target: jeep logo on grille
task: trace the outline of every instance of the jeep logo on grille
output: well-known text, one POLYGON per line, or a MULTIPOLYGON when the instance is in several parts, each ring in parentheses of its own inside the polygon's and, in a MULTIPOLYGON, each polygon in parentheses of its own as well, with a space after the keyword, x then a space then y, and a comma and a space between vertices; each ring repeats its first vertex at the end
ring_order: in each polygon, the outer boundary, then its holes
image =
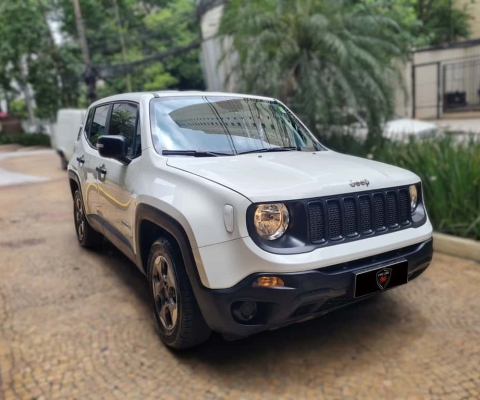
POLYGON ((350 180, 350 186, 354 187, 359 186, 366 186, 368 187, 370 183, 367 179, 363 179, 365 180, 356 181, 350 180))

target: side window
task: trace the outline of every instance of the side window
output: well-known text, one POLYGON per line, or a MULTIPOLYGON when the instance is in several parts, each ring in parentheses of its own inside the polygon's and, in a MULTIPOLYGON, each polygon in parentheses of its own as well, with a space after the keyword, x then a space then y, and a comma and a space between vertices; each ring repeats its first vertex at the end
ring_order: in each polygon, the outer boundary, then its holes
MULTIPOLYGON (((93 117, 94 112, 94 108, 91 108, 88 113, 87 119, 85 123, 84 128, 87 138, 89 137, 89 131, 93 117)), ((81 139, 80 138, 81 130, 80 128, 77 140, 81 139)))
POLYGON ((126 138, 127 150, 127 156, 130 158, 134 158, 141 153, 140 134, 139 130, 137 128, 137 116, 138 106, 130 103, 118 103, 113 105, 111 117, 109 125, 109 135, 121 135, 126 138))
POLYGON ((132 158, 141 155, 142 151, 141 140, 141 134, 140 121, 140 117, 138 114, 137 118, 136 131, 135 139, 134 154, 132 158))
POLYGON ((90 144, 96 148, 97 144, 98 138, 106 134, 105 129, 107 117, 110 105, 106 105, 104 106, 100 106, 95 109, 92 123, 87 133, 87 139, 90 143, 90 144))

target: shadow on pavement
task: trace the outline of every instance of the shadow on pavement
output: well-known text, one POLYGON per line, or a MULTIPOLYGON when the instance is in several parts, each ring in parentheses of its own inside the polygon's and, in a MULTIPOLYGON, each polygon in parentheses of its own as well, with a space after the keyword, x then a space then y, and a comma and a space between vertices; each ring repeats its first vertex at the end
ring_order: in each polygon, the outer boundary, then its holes
MULTIPOLYGON (((314 320, 259 334, 243 339, 234 341, 225 341, 220 334, 214 333, 206 343, 196 348, 182 352, 174 353, 177 360, 190 366, 195 367, 201 364, 203 368, 195 368, 195 374, 215 374, 217 379, 226 379, 240 366, 248 365, 248 373, 255 375, 265 373, 265 365, 273 365, 282 362, 290 369, 294 363, 307 363, 313 368, 319 365, 328 371, 329 365, 338 367, 340 361, 350 373, 356 368, 362 368, 366 361, 383 363, 385 357, 394 358, 409 349, 411 342, 423 335, 427 322, 426 318, 419 312, 414 303, 409 301, 405 291, 409 287, 403 287, 343 308, 314 320)), ((151 317, 148 299, 148 288, 146 278, 124 255, 110 244, 106 242, 100 254, 104 259, 102 264, 118 277, 136 296, 144 305, 145 314, 151 317)), ((160 345, 148 345, 152 352, 163 352, 165 348, 160 345)), ((298 375, 299 380, 308 378, 298 375)))

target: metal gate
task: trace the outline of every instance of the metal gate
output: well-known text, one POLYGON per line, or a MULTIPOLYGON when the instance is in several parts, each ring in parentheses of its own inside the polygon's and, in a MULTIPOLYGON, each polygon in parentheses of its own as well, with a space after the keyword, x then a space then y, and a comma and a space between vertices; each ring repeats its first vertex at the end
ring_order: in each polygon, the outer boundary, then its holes
POLYGON ((431 63, 412 65, 412 110, 413 118, 427 119, 440 118, 441 112, 441 62, 435 62, 431 63))
POLYGON ((473 60, 467 60, 459 62, 447 64, 443 66, 443 112, 460 111, 480 111, 480 59, 473 60))

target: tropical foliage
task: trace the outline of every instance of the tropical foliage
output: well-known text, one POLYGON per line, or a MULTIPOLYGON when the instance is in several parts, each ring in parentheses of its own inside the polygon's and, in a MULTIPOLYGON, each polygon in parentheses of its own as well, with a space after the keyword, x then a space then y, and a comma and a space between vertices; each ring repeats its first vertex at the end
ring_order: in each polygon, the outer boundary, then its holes
POLYGON ((349 2, 342 0, 263 0, 245 3, 241 0, 229 0, 227 4, 221 26, 221 34, 231 36, 233 44, 229 52, 238 55, 238 67, 234 72, 234 77, 244 91, 275 96, 294 108, 297 113, 308 121, 310 127, 318 132, 339 124, 343 125, 357 115, 361 115, 370 127, 369 144, 374 143, 381 139, 381 125, 393 112, 395 82, 401 82, 394 63, 405 54, 397 40, 400 27, 392 18, 378 13, 371 7, 354 6, 349 2))
MULTIPOLYGON (((98 79, 97 97, 128 91, 127 76, 130 77, 132 91, 171 89, 203 89, 204 85, 199 60, 199 30, 194 0, 79 0, 93 67, 98 79), (126 61, 124 59, 118 31, 123 32, 126 61), (160 57, 165 53, 174 50, 181 50, 169 57, 160 57), (114 3, 118 4, 120 19, 116 17, 114 3), (189 51, 181 51, 184 47, 189 51)), ((53 118, 60 107, 85 107, 89 101, 86 96, 84 75, 85 69, 79 42, 72 0, 0 0, 0 97, 10 102, 20 96, 24 96, 25 88, 30 87, 37 107, 36 114, 42 118, 53 118)))
MULTIPOLYGON (((25 94, 28 85, 33 85, 36 89, 34 93, 37 106, 37 112, 42 117, 50 117, 55 113, 61 102, 61 86, 59 82, 71 67, 64 64, 58 59, 51 41, 51 33, 44 18, 42 0, 24 0, 17 2, 6 0, 0 0, 0 88, 3 93, 3 97, 8 101, 15 99, 20 93, 25 94)), ((70 102, 72 93, 63 87, 64 94, 68 97, 65 101, 70 102)), ((65 54, 69 50, 65 48, 65 54)))
POLYGON ((435 228, 439 231, 480 240, 480 142, 472 138, 460 144, 456 143, 453 136, 446 137, 421 143, 413 141, 405 145, 391 143, 377 153, 377 158, 381 160, 416 172, 422 178, 427 204, 427 210, 435 228))
MULTIPOLYGON (((470 4, 467 2, 462 6, 459 1, 454 3, 452 0, 362 0, 361 3, 365 6, 373 8, 384 15, 387 15, 397 20, 403 29, 402 34, 403 39, 413 47, 417 47, 442 44, 468 38, 470 34, 470 25, 473 19, 469 13, 469 8, 470 4)), ((478 0, 471 0, 471 3, 478 0)))
POLYGON ((23 146, 35 146, 50 147, 50 136, 41 133, 25 134, 5 135, 0 132, 0 145, 11 144, 17 144, 23 146))

